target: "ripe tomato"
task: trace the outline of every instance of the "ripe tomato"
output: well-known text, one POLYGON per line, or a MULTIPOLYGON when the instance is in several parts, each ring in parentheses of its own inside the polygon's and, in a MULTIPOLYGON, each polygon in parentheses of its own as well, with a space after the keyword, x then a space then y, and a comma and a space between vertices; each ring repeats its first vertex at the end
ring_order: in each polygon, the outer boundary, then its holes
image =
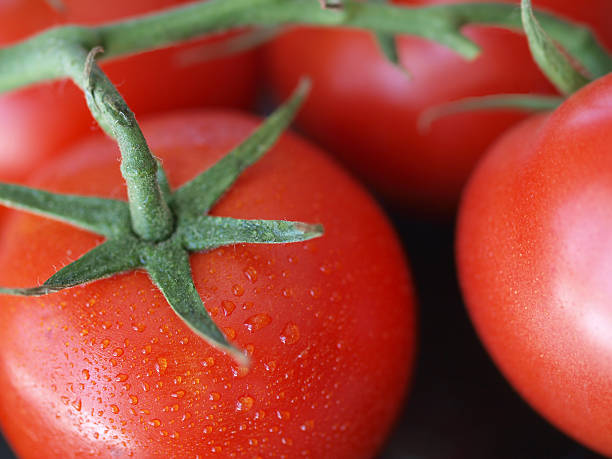
MULTIPOLYGON (((207 61, 198 60, 198 51, 206 41, 200 40, 191 43, 113 61, 102 66, 137 115, 181 107, 216 106, 248 107, 253 100, 255 83, 255 55, 251 53, 207 61)), ((34 165, 90 130, 95 129, 95 124, 86 106, 82 92, 71 82, 63 81, 34 86, 0 96, 0 180, 20 180, 34 165)), ((49 27, 68 23, 95 24, 153 11, 190 2, 188 0, 61 0, 63 10, 57 11, 50 6, 55 0, 24 0, 6 1, 0 0, 0 45, 8 45, 49 27)))
POLYGON ((478 167, 466 190, 459 215, 457 243, 459 275, 468 310, 487 349, 511 383, 540 413, 566 433, 603 454, 612 455, 612 256, 612 158, 608 152, 612 136, 612 76, 607 76, 579 91, 550 116, 530 119, 502 138, 478 167))
MULTIPOLYGON (((415 341, 415 323, 412 287, 400 246, 387 220, 364 190, 315 148, 288 134, 260 162, 247 171, 212 211, 217 215, 245 218, 278 218, 324 223, 325 236, 305 243, 274 245, 238 245, 191 256, 195 284, 212 316, 232 341, 251 355, 252 367, 247 371, 197 337, 178 319, 145 274, 136 271, 44 297, 0 297, 0 338, 4 344, 0 350, 0 422, 9 442, 21 457, 36 457, 43 447, 47 457, 132 455, 138 457, 264 456, 285 457, 371 457, 380 446, 400 406, 413 360, 415 341)), ((181 112, 160 116, 142 124, 154 153, 161 158, 172 184, 177 187, 229 151, 257 125, 252 118, 228 112, 181 112)), ((0 285, 33 285, 53 273, 55 269, 101 242, 101 237, 38 217, 20 214, 10 220, 0 243, 0 285)), ((58 191, 125 198, 125 189, 117 164, 118 151, 111 140, 99 136, 81 143, 39 173, 34 185, 58 191)))
MULTIPOLYGON (((411 72, 412 79, 384 60, 371 35, 360 31, 313 28, 299 28, 286 33, 266 48, 267 77, 280 97, 288 95, 301 75, 309 75, 313 81, 313 91, 298 118, 300 126, 317 141, 336 154, 355 172, 396 204, 420 209, 427 213, 444 213, 454 209, 461 189, 476 161, 490 143, 511 125, 525 117, 520 112, 499 110, 456 114, 436 120, 428 131, 420 132, 417 126, 418 117, 427 108, 467 97, 503 93, 548 93, 554 91, 532 61, 524 36, 507 30, 470 26, 464 32, 482 48, 481 56, 471 63, 440 45, 418 38, 404 36, 398 39, 399 61, 411 72)), ((612 44, 612 3, 608 0, 592 0, 587 9, 572 0, 548 0, 534 3, 591 23, 607 42, 612 44)), ((395 2, 410 5, 426 5, 450 2, 437 0, 403 0, 395 2)))

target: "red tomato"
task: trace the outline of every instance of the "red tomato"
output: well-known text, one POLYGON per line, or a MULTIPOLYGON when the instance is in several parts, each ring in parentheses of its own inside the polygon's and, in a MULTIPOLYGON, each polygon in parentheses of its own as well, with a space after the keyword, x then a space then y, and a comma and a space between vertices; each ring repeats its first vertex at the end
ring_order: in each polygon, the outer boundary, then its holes
POLYGON ((478 167, 466 190, 460 210, 457 241, 459 275, 468 310, 485 345, 503 372, 518 391, 543 415, 562 430, 592 448, 612 456, 612 158, 609 147, 612 137, 612 77, 608 76, 582 89, 550 116, 530 119, 502 138, 478 167))
MULTIPOLYGON (((103 68, 116 85, 136 114, 140 114, 182 107, 217 106, 248 107, 253 100, 255 83, 255 61, 253 52, 210 61, 198 61, 198 51, 206 41, 201 41, 138 55, 104 64, 103 68)), ((0 179, 13 181, 20 179, 46 156, 65 146, 96 126, 87 108, 81 91, 71 82, 47 83, 0 96, 0 179)), ((55 11, 50 5, 53 1, 37 0, 0 0, 0 45, 7 45, 49 27, 68 23, 95 24, 153 11, 190 2, 188 0, 60 0, 64 7, 62 12, 55 11)))
MULTIPOLYGON (((0 297, 1 346, 0 386, 0 424, 19 457, 38 457, 43 447, 47 458, 85 455, 151 457, 255 456, 276 457, 371 457, 380 446, 400 407, 414 355, 415 323, 411 281, 400 246, 387 220, 364 190, 318 150, 287 133, 265 158, 246 172, 214 209, 213 214, 245 218, 278 218, 324 223, 325 236, 305 243, 274 245, 238 245, 191 256, 195 284, 212 316, 234 343, 251 354, 253 366, 247 371, 197 337, 178 319, 145 274, 136 271, 40 298, 0 297)), ((162 159, 171 183, 178 186, 223 156, 257 125, 252 118, 227 112, 185 112, 161 116, 142 124, 154 153, 162 159)), ((59 267, 100 243, 102 238, 51 220, 23 214, 9 221, 0 246, 0 285, 35 285, 59 267)), ((47 164, 34 184, 58 191, 125 198, 125 189, 118 169, 118 152, 112 141, 101 136, 82 142, 56 162, 47 164)))
MULTIPOLYGON (((532 60, 524 36, 506 30, 472 26, 464 30, 482 49, 481 57, 470 63, 454 52, 430 41, 412 37, 401 37, 398 41, 399 61, 412 73, 412 80, 384 59, 371 36, 366 32, 315 28, 299 28, 283 35, 267 47, 267 70, 272 87, 282 98, 289 94, 301 75, 309 75, 313 80, 313 91, 298 118, 300 126, 312 137, 338 156, 361 177, 396 204, 420 209, 427 213, 447 213, 455 207, 460 191, 474 164, 490 143, 511 125, 526 116, 515 111, 496 111, 462 113, 438 119, 427 132, 420 132, 417 126, 418 117, 427 108, 467 97, 503 93, 549 93, 553 90, 532 60)), ((588 9, 573 0, 549 0, 535 3, 592 23, 608 43, 612 44, 612 3, 608 0, 592 0, 588 9)), ((398 3, 423 5, 449 2, 430 0, 404 1, 398 3)))

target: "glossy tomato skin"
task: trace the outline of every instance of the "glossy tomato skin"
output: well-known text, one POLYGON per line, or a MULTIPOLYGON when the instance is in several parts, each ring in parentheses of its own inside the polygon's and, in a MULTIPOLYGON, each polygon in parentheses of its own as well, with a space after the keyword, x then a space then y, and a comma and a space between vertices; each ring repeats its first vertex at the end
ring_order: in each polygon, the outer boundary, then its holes
MULTIPOLYGON (((471 63, 441 45, 414 37, 399 37, 398 44, 400 63, 410 71, 412 78, 385 61, 371 36, 361 31, 302 28, 288 32, 266 48, 266 63, 268 78, 274 90, 282 97, 288 95, 301 75, 309 75, 313 80, 313 91, 299 117, 299 126, 338 157, 390 201, 401 207, 407 207, 431 214, 447 214, 455 208, 461 190, 474 164, 484 151, 505 129, 526 116, 515 111, 471 112, 446 116, 435 121, 428 130, 420 130, 416 124, 422 112, 428 108, 467 97, 506 93, 552 93, 552 88, 533 62, 523 36, 506 30, 472 26, 464 30, 481 48, 483 54, 471 63)), ((584 20, 592 20, 594 25, 606 34, 603 38, 612 44, 612 4, 606 0, 596 0, 577 13, 575 1, 533 2, 584 20)), ((447 2, 429 1, 396 1, 408 5, 428 5, 447 2)))
MULTIPOLYGON (((384 216, 364 190, 319 151, 288 133, 260 162, 248 170, 214 208, 212 214, 245 218, 289 219, 324 223, 326 236, 309 242, 279 245, 237 245, 191 256, 194 280, 207 308, 228 337, 252 356, 252 367, 247 371, 197 337, 179 320, 143 272, 128 273, 49 296, 37 298, 1 297, 0 362, 0 423, 9 442, 20 457, 34 457, 44 447, 48 457, 72 457, 80 454, 127 455, 138 457, 371 457, 381 445, 402 402, 414 356, 415 336, 414 299, 409 275, 398 241, 384 216)), ((183 183, 227 153, 257 125, 252 118, 228 112, 185 112, 162 116, 143 123, 143 129, 155 154, 161 158, 173 186, 183 183)), ((0 285, 34 285, 99 242, 102 238, 49 220, 22 214, 8 222, 0 249, 0 285)), ((116 147, 106 138, 97 137, 76 146, 58 162, 49 164, 34 183, 52 190, 125 198, 125 190, 119 173, 116 147)))
MULTIPOLYGON (((209 106, 241 107, 246 108, 253 102, 256 82, 255 54, 251 52, 207 61, 200 58, 204 44, 224 38, 216 37, 112 61, 101 65, 137 115, 177 108, 209 106)), ((0 180, 21 180, 37 163, 97 127, 88 111, 82 92, 70 81, 47 83, 5 94, 0 96, 0 180)), ((9 45, 50 27, 71 23, 91 25, 187 4, 191 0, 106 0, 102 2, 94 0, 62 0, 64 10, 56 11, 45 0, 19 0, 10 2, 0 1, 0 46, 9 45)))
POLYGON ((562 430, 586 445, 612 457, 612 303, 612 159, 609 154, 612 122, 612 78, 608 76, 588 86, 573 96, 549 117, 532 118, 503 137, 479 165, 466 190, 459 215, 457 239, 457 252, 460 280, 468 310, 485 346, 513 386, 545 417, 562 430))

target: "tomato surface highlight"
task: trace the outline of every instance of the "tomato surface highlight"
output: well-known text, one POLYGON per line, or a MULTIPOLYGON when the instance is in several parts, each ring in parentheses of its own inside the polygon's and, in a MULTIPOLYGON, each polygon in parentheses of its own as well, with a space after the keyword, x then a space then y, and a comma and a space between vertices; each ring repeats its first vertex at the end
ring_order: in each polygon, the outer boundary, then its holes
MULTIPOLYGON (((400 246, 385 216, 359 185, 320 151, 287 133, 263 159, 247 171, 213 209, 214 215, 248 218, 285 219, 324 223, 325 236, 303 243, 272 245, 237 245, 191 256, 194 282, 208 310, 230 340, 251 355, 252 366, 247 370, 197 337, 172 311, 144 272, 127 273, 44 297, 0 297, 1 347, 0 383, 5 388, 0 395, 0 423, 10 444, 21 457, 36 457, 44 447, 45 457, 71 457, 83 454, 147 457, 241 456, 369 458, 377 452, 401 407, 415 352, 415 312, 411 279, 400 246)), ((189 112, 162 115, 141 123, 153 153, 160 158, 173 186, 178 186, 226 154, 258 124, 252 117, 229 112, 189 112)), ((98 236, 43 218, 20 213, 9 220, 0 244, 0 285, 33 285, 102 241, 98 236)), ((125 198, 125 187, 119 171, 117 146, 102 135, 82 142, 40 171, 32 184, 55 191, 125 198)))
MULTIPOLYGON (((492 27, 468 26, 464 32, 482 48, 482 54, 471 63, 445 47, 420 38, 402 36, 397 40, 400 63, 411 73, 411 78, 385 60, 370 34, 361 31, 315 28, 298 28, 285 33, 266 48, 266 71, 273 89, 282 99, 288 95, 301 75, 309 75, 313 81, 313 90, 298 118, 298 124, 305 132, 338 157, 386 198, 398 206, 416 209, 426 214, 445 215, 454 210, 462 188, 478 158, 501 133, 527 115, 513 110, 494 110, 467 112, 449 115, 434 121, 429 129, 420 130, 417 124, 423 110, 467 97, 507 93, 552 93, 553 89, 533 62, 524 35, 492 27)), ((612 4, 607 0, 594 0, 586 7, 572 0, 537 1, 533 4, 592 25, 605 43, 612 44, 612 4)), ((464 1, 404 0, 393 3, 424 6, 445 3, 465 3, 464 1)))
POLYGON ((608 456, 612 455, 612 223, 612 158, 608 152, 612 139, 612 76, 608 75, 577 92, 551 115, 529 119, 503 137, 485 157, 470 181, 460 208, 457 237, 457 256, 460 281, 469 313, 484 344, 503 373, 517 390, 549 421, 582 443, 608 456))

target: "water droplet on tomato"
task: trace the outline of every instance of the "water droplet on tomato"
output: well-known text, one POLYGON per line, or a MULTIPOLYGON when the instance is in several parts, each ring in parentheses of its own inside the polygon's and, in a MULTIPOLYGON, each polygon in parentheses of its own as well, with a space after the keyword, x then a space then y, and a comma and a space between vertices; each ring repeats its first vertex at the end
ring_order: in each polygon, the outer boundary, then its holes
POLYGON ((161 421, 158 419, 153 419, 148 423, 154 427, 159 427, 161 425, 161 421))
POLYGON ((103 349, 107 348, 110 344, 110 341, 108 339, 104 339, 101 344, 101 345, 103 349))
POLYGON ((224 300, 221 305, 225 316, 230 316, 233 311, 235 310, 236 306, 232 301, 224 300))
POLYGON ((263 313, 261 314, 257 314, 249 317, 244 323, 244 324, 249 331, 252 332, 259 330, 268 325, 273 319, 267 314, 263 313))
POLYGON ((123 349, 119 348, 115 348, 113 352, 113 356, 118 357, 122 356, 124 352, 123 349))
POLYGON ((236 336, 236 332, 233 328, 229 327, 226 327, 222 330, 224 330, 224 334, 225 334, 228 340, 234 340, 236 336))
POLYGON ((144 324, 140 323, 136 324, 134 324, 132 325, 132 329, 135 331, 142 332, 144 331, 146 327, 144 324))
POLYGON ((110 406, 111 409, 114 414, 120 413, 119 412, 119 407, 116 405, 114 404, 110 406))
POLYGON ((234 284, 232 288, 232 293, 236 296, 242 296, 244 293, 244 287, 238 284, 234 284))
POLYGON ((245 276, 250 282, 255 283, 257 280, 258 276, 257 272, 255 268, 251 266, 249 266, 244 270, 244 274, 245 276))
POLYGON ((294 323, 290 322, 287 323, 280 336, 280 340, 285 344, 290 344, 288 345, 295 344, 300 338, 300 334, 298 326, 294 323))
POLYGON ((179 390, 171 394, 171 397, 178 398, 182 398, 185 396, 186 392, 183 390, 179 390))
POLYGON ((156 371, 160 374, 164 374, 168 366, 167 359, 161 357, 157 359, 157 363, 155 365, 156 371))
POLYGON ((254 399, 252 397, 248 396, 242 396, 244 397, 240 397, 236 403, 236 410, 239 411, 248 411, 252 408, 254 403, 254 399))
POLYGON ((82 372, 83 377, 87 380, 91 379, 90 378, 90 373, 88 369, 83 369, 82 372))
POLYGON ((217 392, 211 392, 209 396, 209 400, 214 401, 216 401, 220 399, 220 394, 217 392))
POLYGON ((130 403, 135 405, 136 404, 138 403, 138 397, 135 395, 131 395, 129 396, 130 400, 130 403))
POLYGON ((81 399, 79 399, 72 401, 71 404, 77 411, 81 411, 82 403, 81 404, 81 399))
POLYGON ((121 382, 125 382, 128 378, 129 377, 127 374, 119 373, 121 374, 117 374, 115 378, 115 381, 121 382))
POLYGON ((304 431, 308 431, 313 429, 314 427, 314 420, 307 420, 301 425, 300 426, 300 430, 304 431))

